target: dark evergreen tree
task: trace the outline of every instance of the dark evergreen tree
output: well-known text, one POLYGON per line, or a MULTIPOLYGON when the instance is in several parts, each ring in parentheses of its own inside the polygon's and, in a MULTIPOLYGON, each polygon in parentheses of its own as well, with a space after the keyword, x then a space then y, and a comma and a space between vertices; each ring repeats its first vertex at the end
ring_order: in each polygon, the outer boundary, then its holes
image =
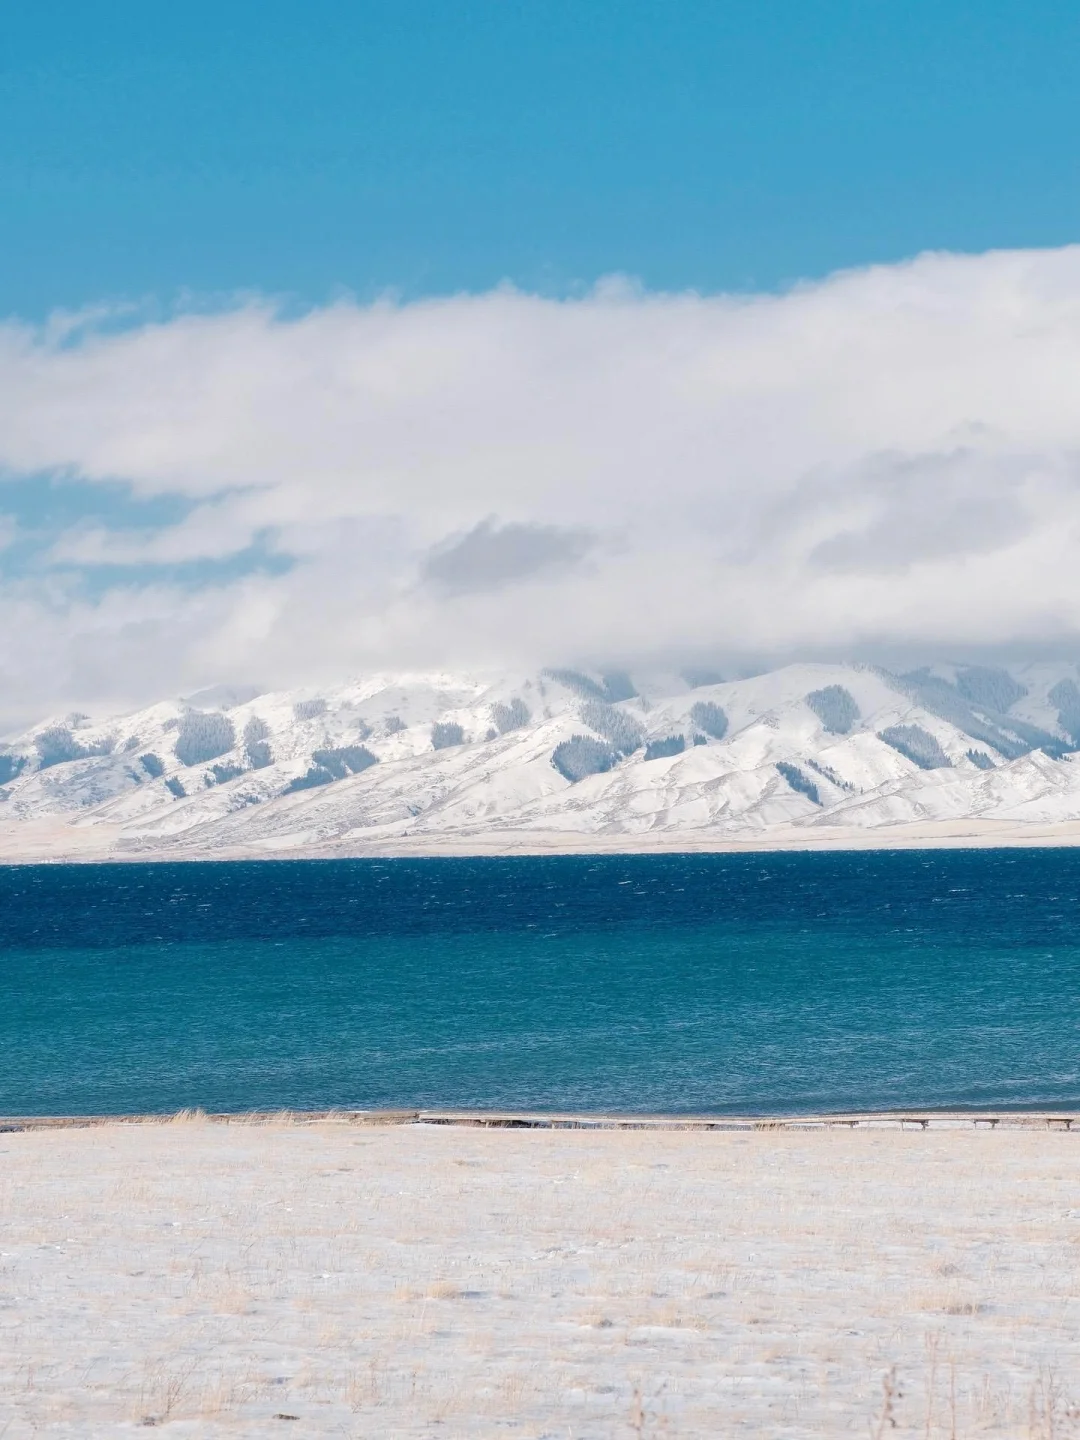
POLYGON ((547 669, 542 673, 584 699, 612 703, 618 703, 635 697, 638 692, 630 675, 622 671, 612 671, 603 675, 599 681, 585 673, 571 669, 547 669))
POLYGON ((304 721, 318 718, 326 714, 327 708, 327 702, 323 697, 314 698, 295 702, 293 706, 293 716, 298 721, 304 721))
POLYGON ((245 773, 242 766, 234 764, 214 765, 210 767, 209 773, 212 778, 209 783, 216 784, 225 784, 245 773))
POLYGON ((605 686, 581 672, 570 669, 545 669, 543 674, 582 698, 606 702, 609 698, 605 686))
POLYGON ((188 766, 205 763, 226 754, 235 747, 236 737, 232 722, 227 715, 220 712, 204 712, 191 710, 186 712, 181 718, 177 740, 173 752, 183 765, 188 766))
POLYGON ((982 704, 978 714, 957 687, 923 668, 896 678, 894 682, 928 711, 948 721, 973 739, 989 746, 1007 759, 1016 759, 1038 747, 1054 757, 1069 751, 1070 746, 1059 738, 1024 721, 992 711, 982 704))
POLYGON ((950 767, 952 763, 944 753, 937 739, 920 726, 913 724, 890 726, 879 733, 879 738, 922 769, 930 769, 950 767))
POLYGON ((1003 669, 983 666, 971 666, 958 672, 956 682, 960 694, 970 703, 993 714, 1003 715, 1020 699, 1027 694, 1027 689, 1003 669))
POLYGON ((800 768, 787 762, 777 762, 776 769, 792 790, 805 796, 816 805, 821 804, 818 788, 800 768))
POLYGON ((638 692, 631 677, 628 673, 620 671, 613 671, 602 676, 602 685, 606 699, 611 703, 619 703, 636 697, 638 692))
POLYGON ((492 708, 492 718, 498 734, 504 734, 523 727, 529 723, 530 713, 523 701, 515 696, 508 704, 495 703, 492 708))
POLYGON ((806 762, 808 766, 838 788, 847 791, 853 791, 855 787, 842 779, 832 768, 819 762, 812 758, 808 758, 806 762))
POLYGON ((1072 678, 1066 678, 1056 684, 1049 692, 1048 699, 1058 710, 1058 723, 1061 728, 1071 739, 1074 744, 1080 746, 1080 690, 1072 678))
POLYGON ((968 749, 966 753, 967 758, 980 770, 992 770, 996 768, 992 758, 985 752, 972 749, 968 749))
POLYGON ((319 765, 311 765, 304 775, 294 778, 285 788, 282 794, 287 794, 332 783, 336 777, 324 767, 319 765))
POLYGON ((847 689, 835 684, 809 693, 805 698, 807 704, 818 717, 827 732, 841 735, 848 734, 861 718, 857 703, 847 689))
POLYGON ((24 767, 26 763, 25 757, 5 753, 0 755, 0 785, 8 783, 16 778, 24 767))
POLYGON ((643 759, 647 761, 669 757, 685 752, 685 737, 680 734, 650 741, 646 746, 643 759))
POLYGON ((252 715, 246 723, 243 734, 243 750, 246 760, 252 769, 266 768, 274 762, 269 742, 269 729, 260 717, 252 715))
POLYGON ((455 722, 436 722, 432 728, 432 741, 433 749, 438 750, 459 746, 463 744, 465 740, 463 728, 455 722))
POLYGON ((703 732, 715 740, 723 740, 728 730, 728 718, 724 710, 718 705, 708 700, 694 703, 690 711, 690 720, 703 732))
POLYGON ((35 739, 35 745, 38 755, 38 769, 42 770, 49 767, 84 757, 87 752, 83 748, 75 739, 70 730, 64 726, 53 726, 40 733, 35 739))
POLYGON ((603 773, 613 768, 620 758, 618 752, 608 745, 589 736, 575 735, 556 746, 551 758, 552 765, 566 779, 574 784, 592 774, 603 773))
POLYGON ((581 718, 584 722, 610 742, 621 755, 629 755, 642 746, 645 735, 644 727, 633 717, 604 702, 586 701, 580 707, 581 718))
POLYGON ((357 774, 378 763, 377 757, 364 745, 354 745, 328 749, 321 749, 313 751, 312 758, 315 765, 328 771, 334 779, 341 779, 352 774, 357 774))
POLYGON ((164 774, 164 764, 156 754, 148 752, 139 757, 139 761, 147 775, 153 778, 158 778, 164 774))

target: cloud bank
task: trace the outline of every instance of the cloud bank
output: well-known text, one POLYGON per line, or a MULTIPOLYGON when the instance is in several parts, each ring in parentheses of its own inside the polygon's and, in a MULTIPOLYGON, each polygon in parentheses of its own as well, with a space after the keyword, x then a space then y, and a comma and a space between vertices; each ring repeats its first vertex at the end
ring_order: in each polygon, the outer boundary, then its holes
POLYGON ((220 682, 298 683, 373 666, 612 663, 643 659, 861 654, 898 647, 942 654, 988 647, 1075 647, 1080 631, 1080 246, 1053 251, 924 256, 906 264, 847 273, 776 296, 653 295, 616 281, 569 301, 505 290, 401 305, 339 303, 295 317, 266 302, 121 326, 107 312, 0 330, 0 714, 134 700, 220 682))

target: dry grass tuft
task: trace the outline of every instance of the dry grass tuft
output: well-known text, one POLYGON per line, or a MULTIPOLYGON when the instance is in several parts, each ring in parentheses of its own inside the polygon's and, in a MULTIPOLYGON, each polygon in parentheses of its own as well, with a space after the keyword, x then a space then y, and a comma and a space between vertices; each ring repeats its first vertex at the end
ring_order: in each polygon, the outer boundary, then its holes
POLYGON ((460 1286, 448 1281, 438 1281, 428 1287, 425 1293, 427 1299, 444 1300, 455 1300, 463 1298, 466 1293, 460 1286))

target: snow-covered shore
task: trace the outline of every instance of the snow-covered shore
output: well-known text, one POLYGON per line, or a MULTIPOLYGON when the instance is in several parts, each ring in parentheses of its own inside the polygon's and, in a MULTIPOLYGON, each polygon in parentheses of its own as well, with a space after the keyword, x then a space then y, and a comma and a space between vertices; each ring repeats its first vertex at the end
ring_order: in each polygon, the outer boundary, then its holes
POLYGON ((1045 1131, 805 1132, 492 1131, 415 1125, 374 1128, 338 1123, 209 1124, 198 1120, 0 1134, 1 1249, 0 1433, 115 1436, 152 1424, 179 1436, 257 1435, 536 1436, 899 1435, 1064 1435, 1075 1422, 1080 1341, 1075 1321, 1080 1141, 1075 1134, 1045 1131))
POLYGON ((1048 848, 1080 845, 1080 820, 1044 825, 973 819, 884 827, 872 830, 839 828, 825 833, 776 828, 757 836, 710 834, 655 834, 639 837, 497 831, 489 834, 410 836, 378 842, 338 842, 291 847, 235 845, 229 848, 188 846, 176 853, 168 850, 132 852, 121 845, 115 831, 78 831, 53 823, 20 825, 0 831, 0 864, 184 861, 285 860, 312 859, 577 855, 742 853, 852 851, 918 849, 1048 848))

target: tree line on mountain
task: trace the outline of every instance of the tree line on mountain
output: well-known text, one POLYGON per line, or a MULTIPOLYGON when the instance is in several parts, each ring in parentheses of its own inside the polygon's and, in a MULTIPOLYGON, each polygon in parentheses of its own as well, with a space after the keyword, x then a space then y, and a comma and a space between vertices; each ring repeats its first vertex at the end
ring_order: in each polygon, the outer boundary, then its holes
POLYGON ((634 698, 638 693, 630 674, 620 671, 607 672, 597 680, 580 671, 563 668, 547 668, 542 674, 584 699, 612 704, 634 698))
POLYGON ((492 706, 492 717, 496 731, 500 736, 526 726, 531 718, 529 709, 519 697, 515 697, 507 704, 497 703, 492 706))
POLYGON ((234 749, 236 745, 235 729, 229 716, 219 711, 207 711, 188 710, 180 717, 177 740, 174 745, 174 754, 181 764, 187 767, 205 763, 218 758, 234 749))
POLYGON ((837 684, 833 684, 807 694, 805 700, 810 709, 816 714, 827 732, 840 735, 847 735, 861 718, 861 712, 853 697, 846 688, 837 684))
POLYGON ((109 736, 88 745, 79 743, 68 726, 52 726, 39 733, 34 742, 38 757, 38 769, 42 770, 77 759, 106 756, 112 753, 116 745, 115 736, 109 736))
POLYGON ((989 712, 1004 715, 1014 704, 1028 693, 1027 689, 1004 669, 984 666, 970 666, 958 671, 956 677, 956 689, 972 705, 989 712))
POLYGON ((466 739, 462 725, 455 722, 436 722, 432 727, 431 737, 433 749, 437 751, 462 745, 466 739))
POLYGON ((690 710, 690 718, 694 725, 706 735, 719 741, 724 739, 728 730, 728 718, 723 708, 711 701, 703 701, 694 703, 690 710))
POLYGON ((986 771, 996 769, 995 764, 991 757, 983 751, 972 749, 966 750, 966 758, 972 762, 978 769, 986 771))
POLYGON ((585 724, 609 741, 613 749, 623 756, 634 753, 644 743, 645 733, 644 727, 633 717, 603 701, 587 700, 580 707, 580 715, 585 724))
POLYGON ((833 768, 809 756, 805 763, 811 768, 839 789, 850 792, 856 788, 850 782, 844 781, 833 768))
POLYGON ((684 752, 686 744, 685 737, 681 734, 677 734, 651 741, 646 745, 643 758, 645 762, 663 758, 668 758, 684 752))
POLYGON ((0 785, 6 784, 18 777, 26 763, 26 757, 9 753, 2 753, 0 757, 0 785))
POLYGON ((327 701, 323 698, 317 697, 295 702, 293 706, 293 717, 298 721, 304 721, 319 718, 327 713, 327 701))
POLYGON ((950 767, 952 763, 942 749, 937 739, 917 724, 902 724, 887 727, 878 734, 879 738, 920 768, 927 770, 950 767))
POLYGON ((266 768, 274 762, 269 743, 269 728, 259 716, 252 715, 246 724, 243 734, 243 750, 248 763, 252 769, 266 768))
POLYGON ((776 769, 792 790, 807 797, 815 805, 821 805, 820 795, 817 785, 797 766, 788 762, 781 761, 776 763, 776 769))
POLYGON ((327 784, 354 774, 358 774, 378 763, 378 757, 362 744, 332 748, 322 748, 312 752, 312 764, 304 775, 297 777, 286 786, 284 793, 290 793, 327 784))
POLYGON ((1062 730, 1070 737, 1074 744, 1080 747, 1080 692, 1075 681, 1070 678, 1066 678, 1057 683, 1049 692, 1048 699, 1058 710, 1058 722, 1062 730))
POLYGON ((233 763, 211 765, 208 772, 204 776, 204 785, 209 788, 214 785, 224 785, 246 773, 244 766, 233 763))
POLYGON ((607 772, 613 768, 623 756, 610 745, 593 737, 575 734, 555 747, 551 757, 551 764, 569 783, 576 783, 590 775, 607 772))
POLYGON ((949 722, 969 737, 986 745, 1008 760, 1016 759, 1038 748, 1056 759, 1071 751, 1071 743, 1005 711, 1028 692, 1005 671, 988 667, 969 667, 958 672, 955 685, 925 668, 889 678, 900 688, 929 712, 949 722))

